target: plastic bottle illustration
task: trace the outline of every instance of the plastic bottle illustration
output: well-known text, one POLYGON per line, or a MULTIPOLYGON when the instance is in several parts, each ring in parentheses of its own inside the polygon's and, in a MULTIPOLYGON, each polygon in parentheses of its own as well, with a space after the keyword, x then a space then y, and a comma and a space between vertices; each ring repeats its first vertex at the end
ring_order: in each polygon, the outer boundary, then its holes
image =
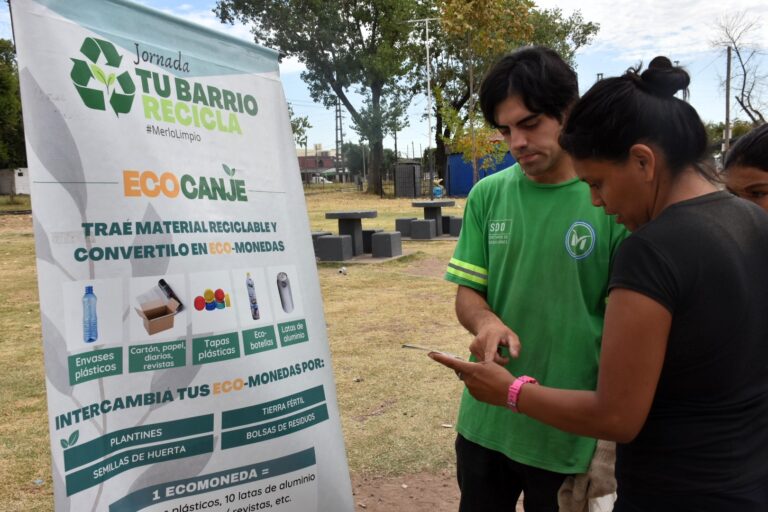
POLYGON ((159 279, 158 284, 159 288, 161 289, 168 299, 173 299, 179 304, 177 309, 177 313, 182 311, 184 309, 184 305, 175 293, 167 282, 163 279, 159 279))
POLYGON ((98 340, 97 313, 97 299, 93 291, 93 286, 86 286, 83 298, 83 338, 85 343, 92 343, 98 340))
POLYGON ((283 310, 287 313, 293 312, 294 307, 290 283, 288 276, 284 271, 277 274, 277 286, 283 310))
POLYGON ((251 313, 253 319, 257 321, 260 317, 258 304, 255 291, 255 286, 250 273, 247 273, 246 284, 248 294, 251 313))

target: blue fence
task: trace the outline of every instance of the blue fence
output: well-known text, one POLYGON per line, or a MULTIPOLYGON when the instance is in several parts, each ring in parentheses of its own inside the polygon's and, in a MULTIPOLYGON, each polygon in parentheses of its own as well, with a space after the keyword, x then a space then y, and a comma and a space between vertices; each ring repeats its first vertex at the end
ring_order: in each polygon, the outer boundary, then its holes
MULTIPOLYGON (((448 167, 446 179, 446 187, 447 195, 454 197, 463 197, 467 196, 473 185, 472 180, 473 170, 471 162, 464 161, 462 154, 457 153, 448 155, 448 167)), ((507 151, 501 163, 490 169, 478 169, 479 179, 509 167, 515 163, 515 159, 507 151)), ((482 159, 478 162, 478 167, 482 167, 482 159)))

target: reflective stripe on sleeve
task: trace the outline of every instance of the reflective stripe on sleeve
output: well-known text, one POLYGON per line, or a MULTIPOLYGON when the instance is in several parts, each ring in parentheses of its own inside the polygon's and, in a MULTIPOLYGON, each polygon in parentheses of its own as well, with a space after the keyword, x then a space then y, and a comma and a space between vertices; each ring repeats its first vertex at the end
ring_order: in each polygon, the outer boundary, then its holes
POLYGON ((483 286, 487 286, 488 278, 486 269, 475 265, 452 258, 449 263, 447 270, 447 273, 452 275, 478 284, 483 286))

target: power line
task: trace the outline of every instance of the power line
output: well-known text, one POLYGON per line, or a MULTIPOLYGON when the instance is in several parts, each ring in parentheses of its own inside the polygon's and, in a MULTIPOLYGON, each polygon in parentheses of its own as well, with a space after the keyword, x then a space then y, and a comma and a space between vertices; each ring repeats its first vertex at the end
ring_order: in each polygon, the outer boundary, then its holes
POLYGON ((693 76, 695 76, 699 74, 705 70, 713 64, 719 59, 723 56, 719 54, 717 55, 716 55, 714 59, 711 61, 705 66, 694 73, 693 76))

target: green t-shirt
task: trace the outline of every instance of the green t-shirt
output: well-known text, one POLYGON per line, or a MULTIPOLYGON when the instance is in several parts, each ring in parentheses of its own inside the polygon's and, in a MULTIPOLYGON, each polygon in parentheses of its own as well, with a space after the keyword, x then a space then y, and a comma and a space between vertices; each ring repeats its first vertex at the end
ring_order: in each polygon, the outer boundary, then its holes
MULTIPOLYGON (((511 359, 507 367, 514 375, 530 375, 544 385, 557 388, 593 390, 596 385, 609 267, 615 250, 628 233, 600 208, 591 205, 589 187, 577 179, 551 185, 538 183, 526 178, 518 164, 483 179, 473 187, 467 201, 460 238, 447 270, 446 280, 483 292, 491 309, 519 336, 522 348, 518 359, 511 359)), ((594 450, 595 439, 569 434, 502 407, 488 405, 476 400, 465 389, 460 406, 457 431, 468 440, 499 452, 520 463, 560 473, 586 472, 594 450)))

